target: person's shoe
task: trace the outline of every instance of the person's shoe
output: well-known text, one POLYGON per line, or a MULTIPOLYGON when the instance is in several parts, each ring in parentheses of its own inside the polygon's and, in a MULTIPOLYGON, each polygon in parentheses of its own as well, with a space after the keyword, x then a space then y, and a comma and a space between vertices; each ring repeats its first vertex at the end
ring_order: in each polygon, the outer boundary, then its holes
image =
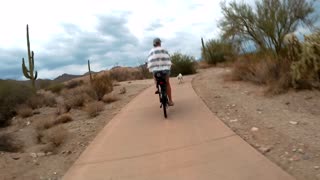
POLYGON ((174 103, 171 101, 169 101, 168 104, 170 106, 174 106, 174 103))

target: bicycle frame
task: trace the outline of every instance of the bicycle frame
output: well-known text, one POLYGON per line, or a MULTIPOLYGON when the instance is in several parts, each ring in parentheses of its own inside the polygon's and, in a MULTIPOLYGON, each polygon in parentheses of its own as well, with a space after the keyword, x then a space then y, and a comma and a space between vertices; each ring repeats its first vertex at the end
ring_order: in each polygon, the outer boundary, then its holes
POLYGON ((165 118, 167 118, 167 114, 166 110, 168 106, 168 104, 167 89, 166 74, 162 72, 157 72, 155 75, 157 89, 158 91, 160 104, 160 108, 163 108, 163 110, 165 118))

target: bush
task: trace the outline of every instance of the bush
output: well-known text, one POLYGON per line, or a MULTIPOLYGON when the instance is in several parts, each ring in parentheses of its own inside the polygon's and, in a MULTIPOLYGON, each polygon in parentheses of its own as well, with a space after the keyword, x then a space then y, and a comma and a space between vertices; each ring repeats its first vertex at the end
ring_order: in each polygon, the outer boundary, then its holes
POLYGON ((171 56, 171 60, 173 64, 171 68, 171 74, 172 76, 176 76, 180 73, 184 75, 187 75, 196 73, 196 67, 195 69, 196 63, 195 58, 191 56, 181 54, 176 52, 171 56))
POLYGON ((58 117, 54 120, 54 124, 61 124, 73 121, 73 118, 68 114, 64 114, 58 117))
POLYGON ((105 75, 98 76, 98 75, 94 77, 91 83, 91 85, 96 94, 97 100, 101 101, 104 95, 109 93, 113 91, 113 84, 112 80, 108 74, 103 74, 105 75))
POLYGON ((27 86, 21 85, 13 81, 8 81, 0 80, 0 126, 2 126, 9 125, 10 121, 11 118, 16 114, 15 109, 16 106, 23 103, 30 97, 34 94, 32 88, 27 86))
POLYGON ((59 94, 61 91, 65 86, 63 83, 56 83, 58 84, 53 84, 49 86, 46 90, 48 90, 54 93, 59 94))
POLYGON ((116 101, 119 99, 112 93, 111 93, 104 95, 104 96, 102 100, 104 103, 111 103, 116 101))
POLYGON ((0 151, 11 152, 17 152, 21 149, 22 145, 21 147, 21 142, 19 142, 15 139, 14 138, 11 134, 0 134, 0 151))
POLYGON ((73 80, 65 84, 65 86, 67 89, 71 89, 82 85, 84 82, 81 80, 73 80))
POLYGON ((208 64, 212 64, 214 65, 218 63, 224 62, 226 61, 226 57, 233 57, 235 53, 232 43, 227 42, 225 41, 212 39, 205 43, 204 48, 202 45, 202 57, 208 64))
POLYGON ((31 109, 28 105, 24 104, 21 104, 23 105, 18 105, 16 109, 17 114, 23 118, 25 118, 29 117, 33 115, 33 112, 32 107, 31 109))
POLYGON ((38 140, 39 138, 40 142, 47 144, 53 143, 56 147, 60 146, 64 141, 68 135, 68 132, 63 126, 59 125, 43 131, 40 131, 38 135, 38 140))
POLYGON ((88 113, 89 117, 94 117, 98 116, 100 112, 104 110, 104 103, 97 101, 93 101, 95 102, 92 102, 88 104, 87 105, 85 109, 86 112, 88 113))
POLYGON ((249 81, 259 85, 268 85, 269 87, 267 92, 272 94, 276 94, 283 93, 291 87, 290 63, 291 62, 285 59, 280 61, 273 59, 269 57, 262 58, 258 56, 253 55, 247 56, 240 58, 234 63, 231 75, 231 80, 235 80, 237 81, 241 80, 245 81, 249 81))
POLYGON ((289 39, 288 46, 288 58, 291 58, 293 62, 291 65, 291 70, 293 78, 293 84, 295 88, 313 87, 320 89, 320 34, 320 30, 308 36, 305 36, 305 40, 302 44, 298 40, 294 35, 291 35, 291 39, 289 39))

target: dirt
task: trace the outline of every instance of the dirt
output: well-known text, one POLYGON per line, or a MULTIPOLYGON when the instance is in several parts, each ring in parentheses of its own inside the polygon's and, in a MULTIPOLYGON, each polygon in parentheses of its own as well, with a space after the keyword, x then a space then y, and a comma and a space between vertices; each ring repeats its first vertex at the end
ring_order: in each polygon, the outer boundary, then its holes
POLYGON ((265 96, 266 87, 255 85, 249 82, 233 81, 225 80, 225 75, 231 72, 229 68, 210 68, 200 71, 193 81, 193 86, 198 95, 202 98, 207 105, 222 121, 251 145, 263 154, 270 160, 299 180, 313 180, 320 179, 320 143, 319 139, 320 135, 320 92, 308 90, 306 91, 299 91, 291 90, 287 93, 275 96, 265 96))
POLYGON ((23 119, 18 117, 15 117, 11 126, 0 129, 0 133, 9 132, 24 145, 22 152, 16 153, 0 152, 0 180, 10 180, 14 179, 19 180, 29 180, 43 179, 48 180, 61 179, 65 173, 104 126, 129 102, 138 94, 145 89, 150 86, 153 82, 149 80, 139 80, 141 81, 121 82, 119 86, 115 86, 113 93, 120 99, 117 101, 109 104, 105 104, 105 110, 98 116, 91 119, 83 109, 72 109, 70 113, 69 113, 74 120, 62 126, 67 129, 68 135, 61 146, 51 152, 42 153, 47 147, 45 147, 36 143, 34 123, 38 120, 49 118, 53 118, 57 108, 51 108, 47 107, 36 110, 40 113, 31 117, 23 119), (119 92, 124 86, 126 89, 126 94, 120 94, 119 92))

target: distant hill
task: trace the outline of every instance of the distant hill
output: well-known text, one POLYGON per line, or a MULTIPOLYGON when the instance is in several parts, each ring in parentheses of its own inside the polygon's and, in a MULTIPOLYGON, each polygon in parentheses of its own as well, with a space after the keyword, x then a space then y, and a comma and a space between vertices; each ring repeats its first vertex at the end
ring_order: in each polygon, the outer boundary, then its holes
POLYGON ((59 76, 52 81, 57 82, 63 82, 68 81, 75 78, 81 77, 84 75, 74 75, 63 73, 65 74, 63 74, 59 76))

